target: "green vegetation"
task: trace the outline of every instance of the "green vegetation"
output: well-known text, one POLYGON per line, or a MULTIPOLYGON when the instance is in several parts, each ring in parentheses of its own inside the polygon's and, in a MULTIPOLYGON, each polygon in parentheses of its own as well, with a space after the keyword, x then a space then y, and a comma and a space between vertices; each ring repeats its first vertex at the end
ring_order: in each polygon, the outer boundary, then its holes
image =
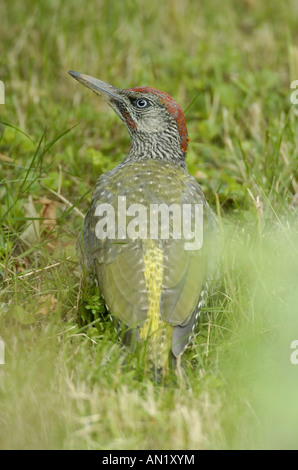
POLYGON ((0 79, 6 84, 6 104, 0 106, 0 334, 5 342, 5 365, 0 365, 0 448, 5 449, 161 449, 298 448, 297 365, 291 364, 291 342, 298 339, 298 229, 297 218, 298 194, 298 105, 290 104, 291 82, 298 79, 297 1, 218 0, 184 1, 99 0, 86 2, 38 1, 18 0, 0 3, 1 29, 0 79), (222 281, 208 301, 197 336, 183 357, 189 383, 175 386, 155 384, 150 374, 143 375, 138 356, 131 356, 122 349, 94 291, 82 306, 81 271, 76 243, 97 177, 121 161, 130 144, 124 124, 94 95, 67 75, 69 68, 92 75, 119 87, 150 86, 166 91, 185 108, 191 142, 187 161, 192 174, 197 177, 212 207, 221 214, 223 258, 220 275, 222 281))

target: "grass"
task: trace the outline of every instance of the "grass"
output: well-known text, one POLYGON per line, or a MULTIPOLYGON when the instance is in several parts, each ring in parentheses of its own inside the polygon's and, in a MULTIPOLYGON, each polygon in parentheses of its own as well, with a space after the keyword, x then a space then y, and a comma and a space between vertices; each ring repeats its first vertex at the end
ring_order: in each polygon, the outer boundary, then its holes
POLYGON ((0 334, 5 342, 5 365, 0 365, 0 448, 5 449, 205 449, 297 448, 297 366, 291 364, 291 341, 298 339, 297 248, 297 188, 298 146, 297 107, 290 104, 291 82, 298 78, 297 5, 295 1, 277 2, 237 1, 233 0, 144 2, 138 0, 122 2, 99 0, 85 3, 56 1, 48 2, 2 2, 0 77, 6 88, 6 105, 0 107, 0 334), (143 374, 138 356, 127 355, 117 342, 113 328, 97 303, 96 291, 82 308, 81 272, 76 243, 97 177, 120 162, 129 146, 129 135, 116 115, 66 74, 69 69, 84 72, 120 87, 150 85, 168 92, 185 108, 191 142, 188 157, 189 170, 198 179, 211 205, 221 214, 223 259, 220 274, 221 284, 209 299, 197 337, 183 357, 190 385, 162 387, 143 374), (82 316, 97 320, 93 325, 82 321, 82 316))

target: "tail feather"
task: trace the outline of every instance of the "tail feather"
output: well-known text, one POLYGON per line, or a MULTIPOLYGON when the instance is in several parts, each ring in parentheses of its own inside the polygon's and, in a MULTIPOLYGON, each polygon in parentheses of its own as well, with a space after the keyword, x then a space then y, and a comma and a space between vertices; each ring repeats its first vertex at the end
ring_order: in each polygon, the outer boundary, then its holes
POLYGON ((182 355, 192 338, 194 333, 195 328, 197 325, 199 320, 201 309, 205 305, 207 296, 207 290, 206 286, 202 290, 200 296, 197 306, 192 315, 190 319, 186 325, 179 325, 174 328, 172 339, 172 351, 173 355, 177 358, 182 355))

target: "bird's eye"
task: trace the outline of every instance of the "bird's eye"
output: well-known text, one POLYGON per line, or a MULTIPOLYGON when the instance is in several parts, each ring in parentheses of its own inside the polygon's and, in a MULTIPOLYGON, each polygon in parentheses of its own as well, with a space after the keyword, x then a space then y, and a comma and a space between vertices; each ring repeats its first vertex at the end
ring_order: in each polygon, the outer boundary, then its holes
POLYGON ((135 100, 135 106, 138 108, 145 108, 149 106, 150 106, 150 102, 147 100, 143 98, 142 98, 135 100))

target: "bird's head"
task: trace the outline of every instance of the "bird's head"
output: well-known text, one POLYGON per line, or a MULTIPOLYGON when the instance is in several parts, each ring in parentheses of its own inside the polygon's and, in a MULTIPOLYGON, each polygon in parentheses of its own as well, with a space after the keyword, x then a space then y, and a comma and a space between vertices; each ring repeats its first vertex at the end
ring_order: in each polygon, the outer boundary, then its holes
POLYGON ((125 124, 132 138, 132 145, 131 152, 134 153, 146 152, 146 157, 160 158, 164 158, 172 160, 178 159, 180 163, 185 160, 188 142, 188 136, 185 117, 181 107, 166 93, 150 87, 139 87, 124 89, 119 89, 100 80, 84 74, 70 71, 69 74, 81 83, 92 90, 106 101, 115 111, 125 124))

